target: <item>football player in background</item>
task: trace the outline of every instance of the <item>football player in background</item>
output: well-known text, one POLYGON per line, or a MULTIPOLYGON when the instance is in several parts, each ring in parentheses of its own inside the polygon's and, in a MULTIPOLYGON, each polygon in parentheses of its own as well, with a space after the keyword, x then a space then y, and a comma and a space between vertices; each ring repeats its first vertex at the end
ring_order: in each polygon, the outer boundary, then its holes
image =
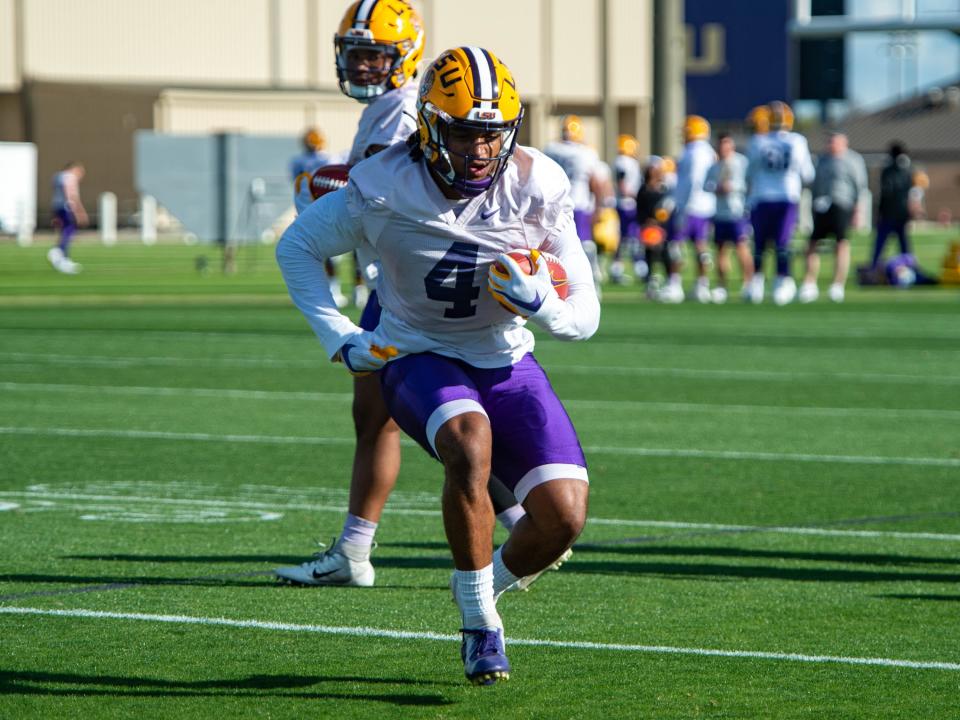
POLYGON ((716 160, 716 154, 709 142, 710 134, 710 125, 703 117, 692 115, 686 118, 683 129, 685 146, 677 164, 677 183, 673 193, 675 207, 670 222, 667 243, 667 252, 670 265, 670 276, 667 284, 662 290, 660 299, 664 302, 678 303, 684 300, 681 276, 682 264, 682 242, 689 239, 694 245, 697 263, 697 278, 694 296, 699 303, 710 303, 711 297, 707 274, 711 261, 707 240, 709 220, 714 215, 716 198, 704 188, 707 172, 716 160))
MULTIPOLYGON (((636 197, 642 181, 641 168, 637 157, 638 145, 636 138, 626 133, 618 136, 618 154, 614 162, 615 187, 616 191, 616 208, 619 218, 620 240, 610 266, 610 277, 613 282, 622 283, 624 279, 624 264, 622 260, 624 253, 635 257, 638 253, 638 230, 636 197)), ((648 270, 643 264, 634 268, 641 270, 635 277, 638 282, 647 278, 648 270)))
POLYGON ((717 254, 717 286, 710 292, 714 303, 725 303, 728 297, 727 285, 731 267, 730 248, 734 247, 742 271, 743 283, 741 294, 744 299, 748 298, 749 284, 753 274, 753 259, 748 246, 749 236, 749 224, 745 198, 747 158, 737 152, 735 143, 731 135, 724 133, 718 137, 718 159, 708 172, 704 188, 716 196, 716 208, 713 218, 714 238, 717 254))
POLYGON ((547 144, 542 152, 560 165, 569 180, 571 197, 574 203, 574 216, 577 232, 591 265, 598 292, 602 279, 598 249, 593 237, 594 214, 598 208, 613 207, 615 201, 609 189, 610 183, 596 151, 585 143, 584 127, 581 118, 575 115, 566 115, 561 122, 561 140, 547 144))
POLYGON ((831 235, 836 239, 836 262, 833 280, 828 290, 829 299, 838 303, 844 300, 845 286, 850 264, 850 246, 848 231, 851 225, 856 223, 859 199, 867 188, 867 169, 861 156, 849 148, 847 136, 841 133, 830 133, 827 145, 827 151, 818 157, 812 191, 813 227, 806 254, 806 272, 797 297, 802 304, 815 301, 819 295, 817 282, 820 266, 820 259, 817 249, 818 243, 831 235))
MULTIPOLYGON (((304 190, 309 191, 309 183, 312 175, 316 170, 333 162, 332 156, 325 151, 326 139, 322 132, 317 128, 310 128, 304 134, 302 138, 303 151, 291 159, 290 164, 291 177, 294 181, 295 197, 299 196, 304 190)), ((339 307, 345 307, 348 301, 342 291, 336 272, 336 267, 333 259, 327 258, 324 268, 331 285, 331 291, 339 307)))
POLYGON ((600 309, 589 263, 576 231, 568 182, 560 168, 537 150, 515 145, 523 111, 512 74, 496 56, 480 47, 463 47, 443 52, 426 72, 418 99, 418 134, 353 168, 347 188, 323 196, 302 213, 278 243, 277 258, 294 303, 302 310, 330 357, 357 375, 378 370, 388 408, 403 430, 444 465, 443 521, 455 568, 450 584, 461 613, 462 658, 467 679, 488 685, 510 674, 496 598, 523 577, 543 570, 571 546, 585 523, 588 485, 586 463, 573 425, 531 352, 535 341, 525 325, 529 320, 560 340, 583 340, 598 327, 600 309), (378 285, 383 307, 379 325, 372 331, 357 327, 336 309, 320 266, 323 257, 361 247, 372 247, 383 263, 378 285), (527 510, 502 547, 491 553, 494 516, 486 486, 491 472, 512 490, 527 510), (559 299, 544 258, 533 255, 534 273, 527 275, 505 252, 534 249, 558 256, 570 279, 568 300, 559 299))
POLYGON ((85 168, 80 162, 70 162, 54 175, 52 184, 53 190, 51 203, 54 223, 59 229, 60 237, 57 245, 48 250, 47 258, 54 269, 65 274, 78 274, 83 267, 70 258, 70 246, 78 226, 86 226, 89 222, 88 216, 81 199, 79 187, 85 175, 85 168))
POLYGON ((814 169, 806 140, 802 135, 792 132, 794 118, 791 108, 782 101, 774 101, 769 104, 769 133, 754 136, 749 149, 747 179, 751 201, 751 221, 754 232, 754 273, 749 290, 751 302, 762 303, 764 292, 763 254, 767 244, 773 243, 776 251, 776 279, 772 295, 776 305, 791 303, 796 294, 796 284, 790 273, 790 244, 797 219, 799 202, 803 186, 814 180, 814 169))
POLYGON ((635 275, 639 278, 642 274, 638 268, 646 271, 646 296, 652 300, 658 300, 663 280, 669 270, 669 265, 665 255, 666 228, 673 208, 673 204, 667 174, 670 169, 667 159, 656 156, 651 156, 644 170, 643 181, 636 198, 636 204, 638 231, 640 241, 638 254, 634 256, 635 275), (663 265, 664 275, 657 273, 657 267, 663 265))

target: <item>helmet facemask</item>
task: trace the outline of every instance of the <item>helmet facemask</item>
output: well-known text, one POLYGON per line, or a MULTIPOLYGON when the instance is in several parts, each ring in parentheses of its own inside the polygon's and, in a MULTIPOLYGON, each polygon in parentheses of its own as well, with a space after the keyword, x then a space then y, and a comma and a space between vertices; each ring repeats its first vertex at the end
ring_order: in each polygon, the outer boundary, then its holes
MULTIPOLYGON (((422 125, 428 129, 428 136, 424 145, 426 159, 438 178, 463 197, 470 198, 483 194, 496 182, 506 169, 508 162, 516 147, 518 130, 524 117, 522 108, 514 120, 507 122, 498 119, 454 118, 430 102, 421 104, 420 112, 422 125), (476 154, 458 152, 450 147, 449 139, 451 130, 455 133, 481 135, 494 134, 499 135, 499 150, 489 157, 476 154), (476 163, 495 163, 494 169, 480 179, 470 179, 467 174, 471 166, 476 163), (454 159, 463 164, 464 172, 458 172, 454 167, 454 159)), ((470 114, 499 115, 499 111, 474 111, 470 114)), ((492 145, 497 141, 493 140, 488 143, 492 145)))
POLYGON ((365 38, 336 36, 335 41, 336 69, 341 91, 350 97, 364 103, 369 103, 389 90, 399 87, 404 82, 402 70, 404 59, 396 45, 389 43, 379 43, 365 38))

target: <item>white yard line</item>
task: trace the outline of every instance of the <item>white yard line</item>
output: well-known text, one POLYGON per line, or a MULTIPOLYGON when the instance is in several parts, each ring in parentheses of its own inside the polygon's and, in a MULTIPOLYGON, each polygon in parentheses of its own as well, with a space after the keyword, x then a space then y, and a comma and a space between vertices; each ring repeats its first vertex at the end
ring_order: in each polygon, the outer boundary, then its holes
MULTIPOLYGON (((371 638, 385 638, 393 640, 459 642, 459 636, 436 633, 404 631, 378 628, 311 625, 265 621, 178 615, 112 612, 81 609, 62 610, 9 606, 0 606, 0 614, 94 619, 127 620, 160 623, 222 627, 371 638)), ((547 647, 561 649, 631 653, 666 654, 768 660, 820 664, 860 665, 910 669, 960 671, 960 663, 934 660, 923 661, 876 657, 859 657, 779 652, 611 643, 514 638, 510 637, 507 645, 547 647)))
MULTIPOLYGON (((0 497, 27 500, 56 501, 69 501, 81 503, 108 502, 118 504, 128 503, 133 504, 251 509, 277 513, 285 511, 299 511, 345 513, 347 505, 317 504, 306 499, 290 498, 289 502, 283 503, 215 498, 172 498, 168 497, 55 491, 24 490, 20 491, 0 491, 0 497)), ((847 530, 830 528, 795 526, 774 526, 704 523, 662 520, 588 517, 588 525, 595 525, 713 531, 809 535, 866 538, 893 538, 909 540, 927 540, 949 542, 960 542, 960 534, 874 530, 847 530)), ((389 513, 397 515, 440 517, 441 513, 437 510, 389 506, 389 513)), ((16 509, 18 503, 0 503, 0 509, 16 509)))
MULTIPOLYGON (((885 418, 890 419, 914 418, 940 420, 960 419, 960 410, 913 408, 782 406, 737 404, 668 402, 619 400, 573 400, 563 401, 566 406, 574 408, 610 410, 640 410, 662 412, 724 413, 820 416, 885 418)), ((277 401, 352 402, 353 394, 298 391, 275 391, 228 388, 204 388, 182 387, 92 385, 57 383, 33 383, 0 381, 0 391, 13 392, 41 392, 128 396, 191 397, 277 401)))
MULTIPOLYGON (((763 461, 915 466, 920 467, 960 467, 960 458, 889 456, 872 455, 868 456, 800 453, 769 453, 748 451, 600 446, 583 446, 587 454, 718 459, 725 460, 759 460, 763 461)), ((90 428, 36 427, 0 426, 0 435, 83 437, 105 437, 212 442, 302 445, 352 446, 355 442, 352 437, 325 437, 230 434, 90 428)), ((413 441, 401 441, 410 446, 413 441)))

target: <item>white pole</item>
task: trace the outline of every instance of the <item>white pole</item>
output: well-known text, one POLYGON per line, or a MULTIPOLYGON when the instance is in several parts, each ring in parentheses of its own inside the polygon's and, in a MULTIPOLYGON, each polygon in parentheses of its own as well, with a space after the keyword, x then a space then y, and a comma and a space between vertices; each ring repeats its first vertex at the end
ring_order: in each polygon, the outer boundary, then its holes
POLYGON ((99 206, 100 234, 102 243, 107 246, 111 246, 117 243, 117 199, 115 194, 111 192, 103 192, 99 198, 99 206))
POLYGON ((140 200, 141 232, 141 239, 144 245, 154 245, 157 241, 157 212, 156 199, 150 195, 141 195, 140 200))
POLYGON ((33 241, 34 224, 34 220, 28 210, 27 203, 22 200, 17 201, 19 219, 17 225, 17 242, 20 247, 26 247, 31 245, 33 241))

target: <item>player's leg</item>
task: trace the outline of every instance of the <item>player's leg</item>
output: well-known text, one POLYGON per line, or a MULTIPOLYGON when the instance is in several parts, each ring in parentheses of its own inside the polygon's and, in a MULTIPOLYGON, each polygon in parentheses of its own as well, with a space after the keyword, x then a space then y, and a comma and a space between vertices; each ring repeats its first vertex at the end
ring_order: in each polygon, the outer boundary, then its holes
POLYGON ((751 223, 753 227, 754 247, 753 259, 754 271, 750 287, 749 296, 750 301, 756 304, 763 302, 765 287, 765 278, 763 268, 763 256, 768 242, 772 236, 773 221, 773 214, 772 203, 758 203, 751 211, 751 223))
POLYGON ((354 285, 352 293, 352 299, 353 303, 358 309, 363 310, 368 302, 369 296, 369 291, 364 281, 362 267, 356 251, 352 253, 354 272, 354 285))
POLYGON ((827 237, 832 230, 832 224, 830 212, 832 208, 824 212, 813 211, 813 228, 807 246, 805 254, 805 272, 798 295, 799 302, 804 303, 814 302, 819 297, 818 280, 821 264, 818 249, 819 242, 827 237))
POLYGON ((341 287, 337 273, 336 264, 333 258, 326 258, 324 261, 324 269, 328 280, 331 293, 338 308, 344 308, 348 303, 346 296, 342 292, 341 287))
POLYGON ((836 264, 833 281, 829 289, 829 296, 832 301, 837 302, 843 302, 845 295, 845 286, 849 271, 851 255, 850 242, 844 237, 837 238, 836 253, 836 264))
POLYGON ((911 254, 911 252, 907 230, 907 221, 901 221, 896 224, 894 230, 899 241, 900 253, 904 255, 911 254))
POLYGON ((713 261, 708 242, 709 221, 704 217, 690 216, 688 220, 688 235, 693 243, 696 257, 697 277, 694 292, 695 297, 698 302, 705 303, 711 302, 708 272, 713 265, 713 261))
POLYGON ((871 260, 871 267, 876 271, 881 269, 880 263, 889 234, 894 230, 893 224, 881 217, 878 222, 876 232, 871 260))
POLYGON ((736 236, 735 243, 735 248, 742 277, 741 297, 747 299, 749 295, 749 289, 754 272, 754 263, 750 245, 751 238, 748 221, 741 219, 734 222, 736 236))
POLYGON ((795 203, 784 202, 776 204, 778 214, 776 239, 777 267, 777 278, 773 293, 774 302, 778 305, 784 305, 792 302, 796 295, 796 284, 790 272, 791 250, 790 246, 794 229, 797 221, 798 207, 795 203))

